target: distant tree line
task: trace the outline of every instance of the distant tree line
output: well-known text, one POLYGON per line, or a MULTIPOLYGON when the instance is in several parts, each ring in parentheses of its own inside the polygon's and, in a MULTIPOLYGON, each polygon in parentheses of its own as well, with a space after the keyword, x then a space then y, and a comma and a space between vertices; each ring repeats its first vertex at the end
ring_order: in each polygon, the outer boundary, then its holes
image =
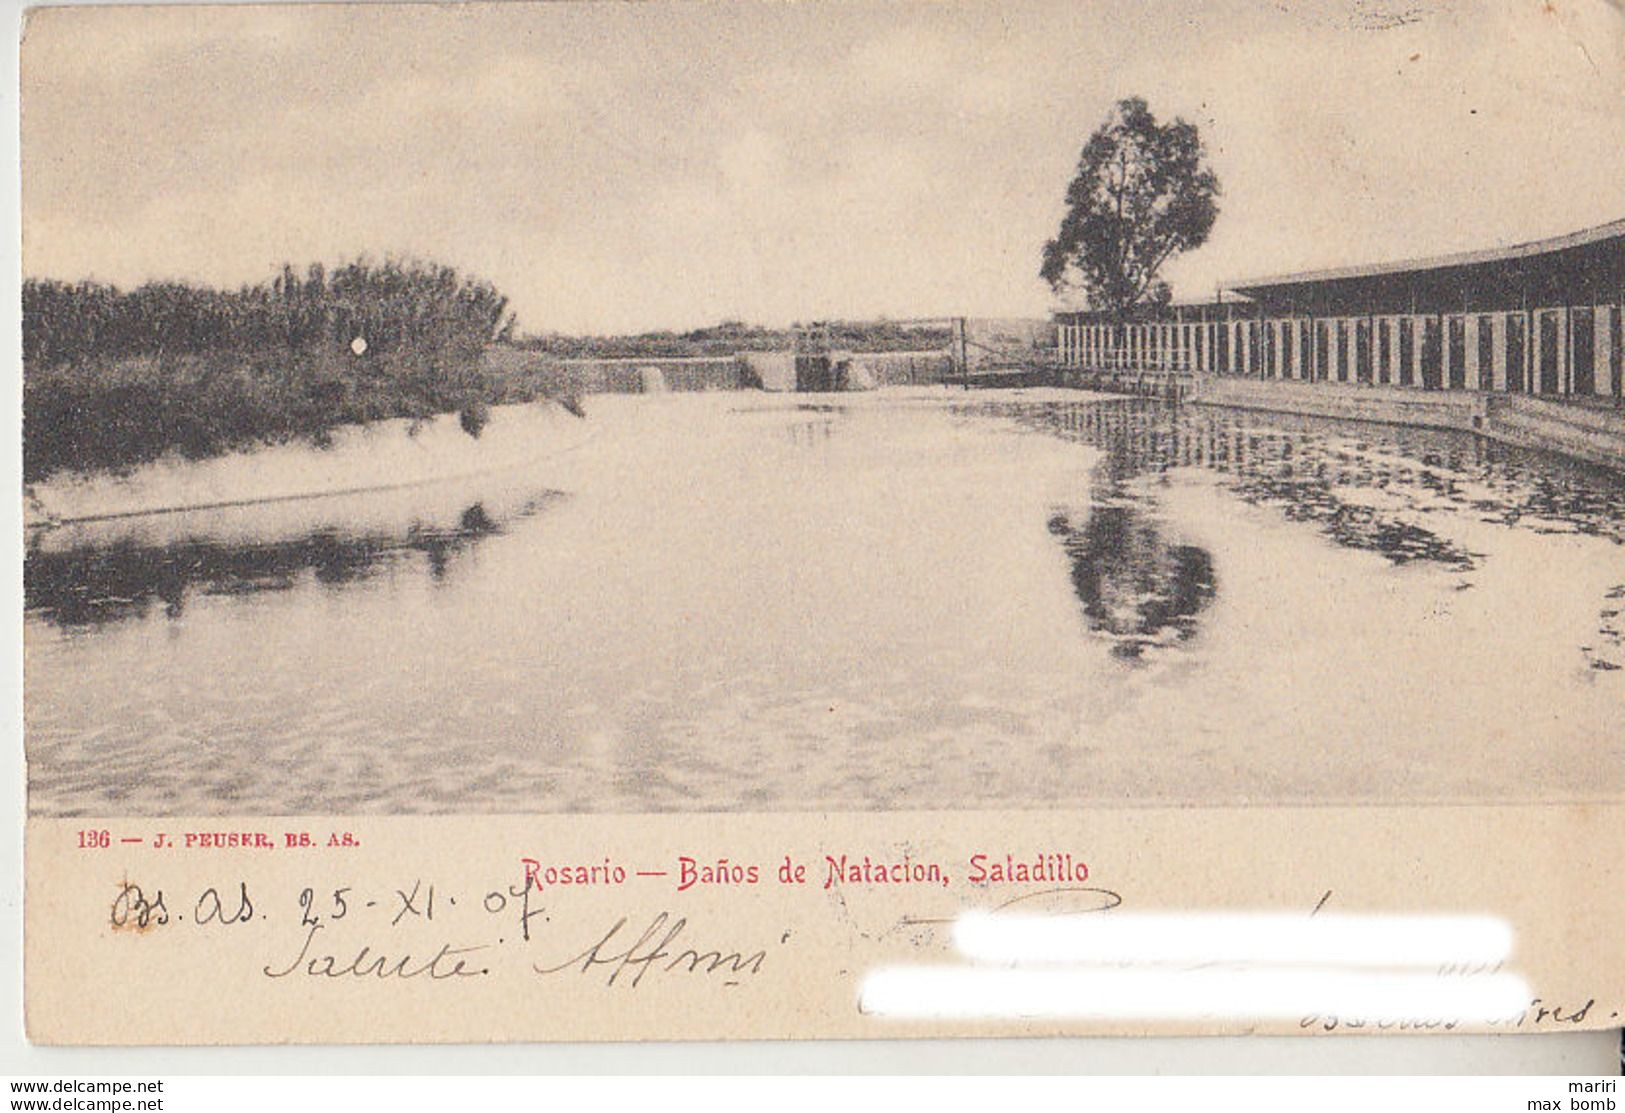
MULTIPOLYGON (((742 351, 772 351, 793 349, 800 327, 772 328, 726 320, 720 324, 682 332, 666 330, 615 336, 573 336, 554 333, 526 336, 517 341, 518 346, 560 358, 665 358, 729 356, 742 351)), ((879 320, 822 323, 815 327, 828 336, 831 347, 843 350, 872 352, 937 350, 949 346, 950 325, 906 323, 879 320)))
POLYGON ((318 264, 300 274, 287 265, 273 281, 226 290, 175 282, 149 283, 128 291, 103 283, 29 279, 22 288, 25 480, 34 481, 57 470, 125 469, 172 450, 199 458, 255 443, 305 437, 321 444, 340 423, 461 411, 464 427, 476 436, 491 402, 501 400, 503 385, 492 381, 481 359, 488 344, 512 336, 515 320, 495 287, 434 263, 362 260, 328 271, 318 264))

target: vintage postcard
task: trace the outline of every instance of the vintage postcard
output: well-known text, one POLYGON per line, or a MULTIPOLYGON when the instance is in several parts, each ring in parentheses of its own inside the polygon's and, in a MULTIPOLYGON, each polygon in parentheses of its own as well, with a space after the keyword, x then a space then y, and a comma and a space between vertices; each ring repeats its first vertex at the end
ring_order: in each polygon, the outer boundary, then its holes
POLYGON ((23 618, 27 1032, 45 1044, 828 1038, 1075 1033, 1537 1032, 1620 1027, 1625 990, 1625 12, 1612 2, 1000 3, 560 4, 35 7, 21 38, 23 618))

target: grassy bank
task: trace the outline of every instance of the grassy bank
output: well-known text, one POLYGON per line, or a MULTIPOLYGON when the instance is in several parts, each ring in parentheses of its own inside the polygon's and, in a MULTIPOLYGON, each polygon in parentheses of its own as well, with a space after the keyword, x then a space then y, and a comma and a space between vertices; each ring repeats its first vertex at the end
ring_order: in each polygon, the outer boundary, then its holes
MULTIPOLYGON (((122 472, 170 453, 197 460, 261 444, 302 439, 325 445, 339 425, 458 412, 466 431, 477 436, 492 404, 594 390, 641 389, 640 369, 563 367, 565 360, 711 360, 715 365, 666 367, 674 389, 736 389, 749 384, 733 361, 737 352, 793 350, 803 332, 730 322, 682 333, 665 331, 625 336, 576 337, 553 334, 516 338, 506 299, 492 286, 433 263, 357 261, 330 271, 314 264, 301 273, 286 265, 274 280, 229 291, 182 283, 149 283, 129 291, 98 283, 30 279, 23 285, 24 479, 34 484, 59 471, 122 472)), ((874 382, 935 381, 941 372, 909 362, 904 373, 874 354, 892 353, 912 362, 920 351, 945 349, 950 341, 946 325, 881 321, 827 322, 816 331, 831 349, 869 353, 874 382)))
POLYGON ((491 286, 435 264, 355 262, 330 272, 313 265, 302 276, 287 267, 275 281, 228 291, 175 283, 149 284, 127 292, 104 284, 28 280, 23 289, 24 419, 24 479, 32 483, 60 470, 123 470, 173 451, 193 459, 252 445, 304 437, 320 445, 339 424, 460 411, 466 431, 477 436, 490 404, 509 399, 510 387, 490 374, 481 357, 487 345, 512 331, 506 300, 491 286))

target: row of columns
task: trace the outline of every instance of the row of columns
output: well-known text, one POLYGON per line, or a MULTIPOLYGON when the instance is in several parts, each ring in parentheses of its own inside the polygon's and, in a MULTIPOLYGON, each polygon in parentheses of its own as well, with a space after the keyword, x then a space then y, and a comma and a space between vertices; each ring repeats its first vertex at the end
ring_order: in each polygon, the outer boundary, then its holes
POLYGON ((1087 369, 1202 373, 1273 379, 1521 392, 1560 396, 1622 397, 1625 389, 1625 305, 1611 304, 1479 313, 1427 315, 1410 314, 1320 318, 1296 317, 1196 322, 1177 321, 1123 325, 1062 325, 1058 334, 1063 364, 1087 369))
POLYGON ((1059 339, 1062 360, 1066 365, 1102 369, 1182 371, 1214 371, 1213 354, 1221 323, 1215 322, 1175 322, 1122 325, 1061 325, 1059 339))

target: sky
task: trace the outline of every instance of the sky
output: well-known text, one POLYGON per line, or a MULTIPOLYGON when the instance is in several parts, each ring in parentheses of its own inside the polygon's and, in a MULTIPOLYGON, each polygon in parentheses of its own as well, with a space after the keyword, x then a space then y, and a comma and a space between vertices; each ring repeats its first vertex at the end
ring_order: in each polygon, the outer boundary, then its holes
POLYGON ((57 8, 33 12, 21 48, 24 274, 130 285, 161 278, 229 285, 271 278, 282 264, 398 256, 433 259, 494 282, 510 298, 523 330, 592 333, 691 328, 730 319, 773 325, 833 317, 1040 316, 1064 304, 1037 277, 1042 243, 1055 232, 1081 145, 1121 96, 1145 96, 1155 114, 1197 123, 1224 194, 1211 240, 1166 269, 1178 297, 1210 297, 1218 285, 1250 276, 1521 243, 1625 217, 1625 12, 1616 0, 1221 2, 823 3, 792 4, 313 5, 301 7, 57 8))

